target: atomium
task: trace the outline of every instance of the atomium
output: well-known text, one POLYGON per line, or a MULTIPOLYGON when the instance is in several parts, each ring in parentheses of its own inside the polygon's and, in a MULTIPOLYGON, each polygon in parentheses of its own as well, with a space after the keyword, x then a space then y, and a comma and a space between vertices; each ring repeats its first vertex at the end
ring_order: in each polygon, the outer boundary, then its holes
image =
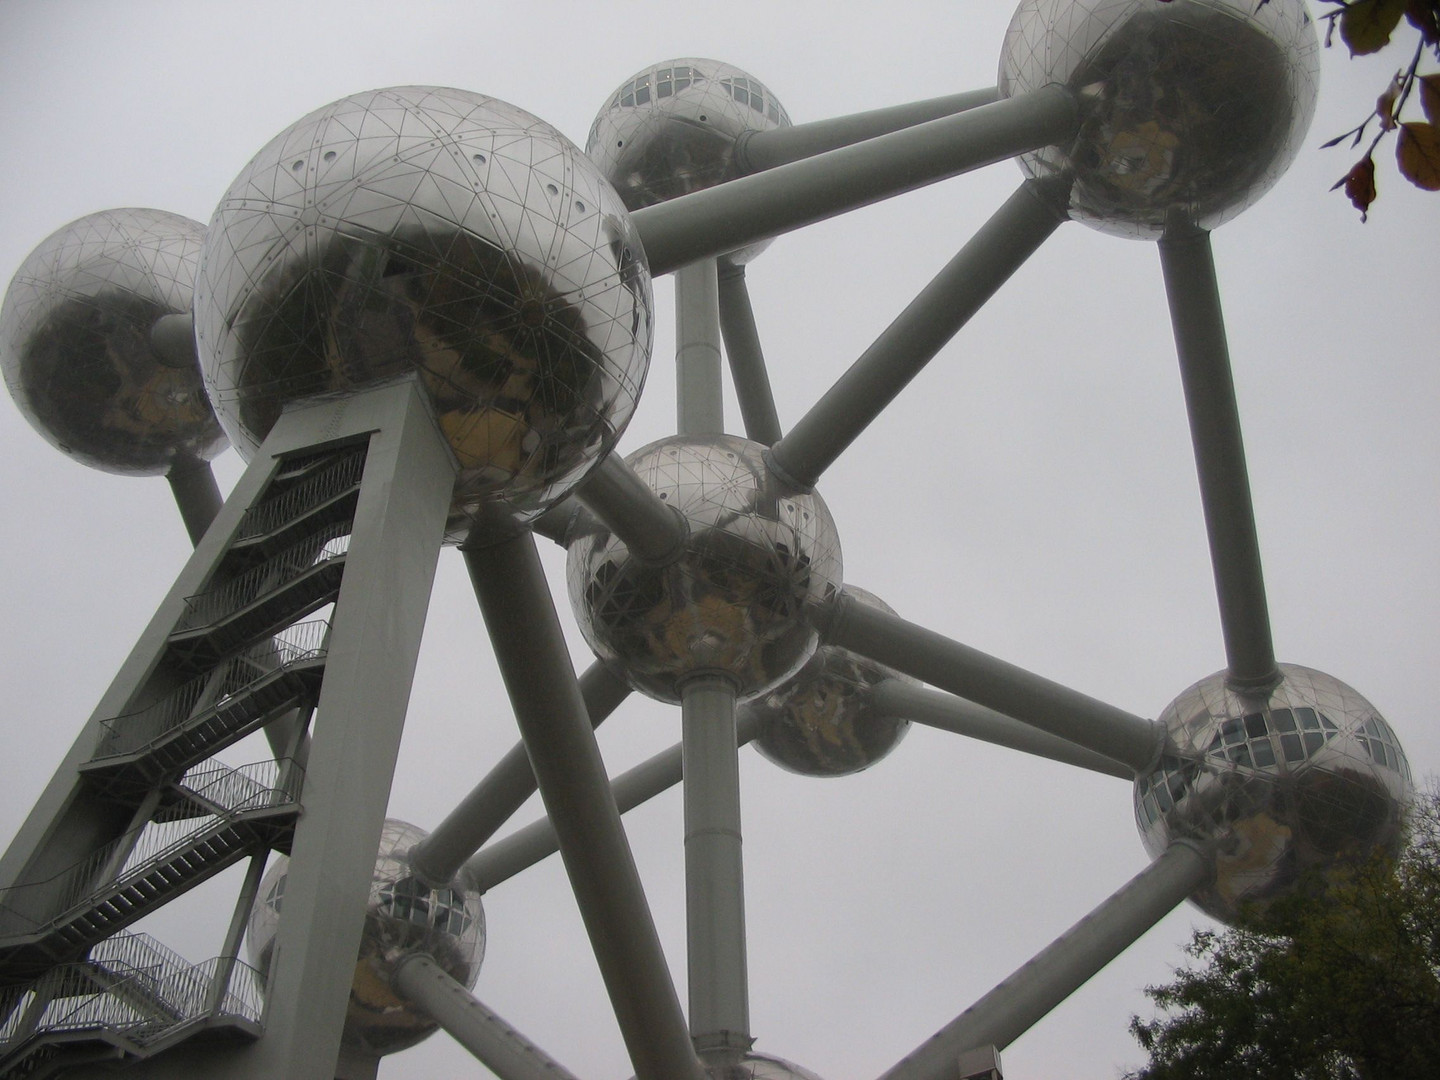
POLYGON ((196 288, 196 324, 207 388, 230 439, 245 456, 254 452, 287 402, 314 395, 348 392, 417 371, 459 464, 452 533, 458 540, 487 503, 502 502, 518 517, 533 516, 566 494, 615 443, 633 412, 647 369, 651 340, 651 292, 644 257, 619 198, 585 155, 551 126, 512 105, 464 90, 400 87, 353 95, 309 114, 266 144, 235 180, 211 219, 196 288))
MULTIPOLYGON (((762 756, 783 768, 802 775, 831 777, 848 775, 870 767, 894 750, 910 728, 910 720, 878 712, 872 700, 872 689, 883 680, 895 679, 917 685, 919 681, 836 645, 822 645, 796 674, 775 688, 740 705, 740 716, 758 720, 759 731, 754 744, 762 756)), ((848 584, 845 592, 857 602, 894 614, 893 609, 868 591, 848 584)))
POLYGON ((1136 779, 1135 815, 1147 853, 1154 857, 1179 838, 1219 842, 1215 881, 1193 894, 1191 900, 1210 916, 1232 924, 1244 915, 1262 913, 1267 903, 1301 887, 1323 885, 1323 874, 1338 865, 1359 863, 1378 851, 1395 853, 1401 840, 1401 823, 1413 786, 1409 765, 1390 727, 1368 701, 1341 681, 1316 670, 1285 664, 1275 684, 1258 690, 1232 686, 1223 671, 1198 682, 1169 705, 1158 719, 1167 733, 1167 746, 1156 770, 1136 779))
POLYGON ((734 436, 674 437, 651 444, 626 460, 644 482, 687 520, 689 533, 679 558, 659 567, 640 559, 618 538, 598 524, 569 544, 567 571, 571 604, 588 644, 637 689, 661 701, 679 702, 683 681, 700 674, 719 674, 734 681, 741 698, 761 693, 790 677, 816 649, 819 634, 810 617, 811 609, 834 597, 841 580, 841 552, 834 522, 819 495, 790 493, 768 470, 760 446, 734 436))
MULTIPOLYGON (((192 306, 206 389, 237 450, 254 461, 225 516, 231 535, 203 543, 163 612, 185 614, 147 634, 109 696, 132 710, 94 720, 108 735, 143 721, 122 755, 102 738, 78 777, 69 759, 38 811, 65 810, 23 833, 54 845, 5 863, 50 870, 74 854, 85 893, 54 914, 60 959, 17 995, 0 1023, 0 1072, 11 1032, 70 1041, 74 1030, 46 1020, 56 970, 87 977, 75 1015, 118 996, 96 929, 118 909, 98 865, 165 887, 198 885, 223 832, 251 857, 247 950, 272 1016, 226 997, 246 980, 236 919, 220 961, 179 972, 210 1011, 157 1023, 162 1041, 197 1019, 291 1053, 297 1030, 366 1060, 407 1048, 442 1025, 467 1045, 499 1042, 538 1072, 560 1068, 471 996, 486 943, 480 892, 559 849, 637 1073, 649 1080, 817 1080, 808 1070, 751 1050, 736 734, 743 720, 767 758, 802 775, 849 776, 885 758, 913 722, 875 707, 878 686, 911 695, 916 721, 1135 781, 1133 808, 1151 864, 886 1075, 911 1080, 949 1077, 966 1051, 1001 1051, 1183 898, 1233 923, 1401 840, 1411 772, 1393 730, 1365 699, 1330 675, 1275 662, 1257 556, 1216 541, 1255 533, 1248 499, 1216 500, 1212 475, 1200 470, 1229 664, 1147 721, 901 619, 864 590, 844 589, 837 525, 814 488, 836 434, 845 448, 935 354, 923 352, 974 294, 990 294, 1059 224, 1055 208, 1023 193, 1063 184, 1070 218, 1121 237, 1159 239, 1171 309, 1219 325, 1218 295, 1176 283, 1213 271, 1206 233, 1257 200, 1289 164, 1314 108, 1315 32, 1300 0, 1023 1, 1003 46, 997 102, 971 127, 917 118, 910 106, 841 119, 822 165, 745 186, 747 140, 795 137, 774 95, 749 75, 711 60, 666 60, 625 81, 594 122, 588 157, 530 113, 470 91, 406 86, 352 95, 310 114, 270 142, 233 182, 205 232, 192 306), (652 344, 647 229, 671 229, 677 266, 753 256, 732 234, 690 251, 685 229, 722 184, 758 199, 802 174, 852 209, 957 172, 935 159, 936 130, 974 134, 1028 96, 1038 112, 1076 120, 1070 137, 1020 155, 1025 184, 980 233, 844 376, 777 442, 695 429, 693 399, 721 400, 720 374, 681 382, 681 431, 620 460, 617 446, 640 396, 652 344), (376 731, 398 744, 424 623, 419 549, 445 517, 471 574, 523 740, 432 833, 387 819, 372 869, 360 832, 285 902, 288 862, 258 877, 270 849, 316 851, 333 831, 378 819, 386 790, 351 777, 388 775, 376 731), (664 789, 684 781, 689 1016, 683 1014, 618 811, 664 789), (684 708, 682 744, 612 780, 591 731, 630 689, 684 708), (355 767, 264 785, 209 758, 281 716, 320 716, 289 743, 355 767), (533 540, 537 534, 564 544, 570 607, 597 662, 577 679, 533 540), (310 950, 305 934, 358 896, 370 874, 358 957, 310 950), (438 428, 392 442, 402 381, 422 388, 438 428), (116 819, 193 828, 159 855, 123 845, 116 819), (843 153, 883 127, 917 172, 887 179, 873 152, 843 153), (538 787, 549 819, 490 841, 538 787), (349 993, 343 1032, 302 1029, 349 993), (637 542, 660 521, 676 526, 667 556, 637 542), (219 780, 203 794, 185 786, 199 761, 219 780), (353 710, 328 712, 337 681, 353 710), (294 442, 260 450, 274 427, 294 442), (267 1044, 265 1022, 292 1026, 267 1044)), ((132 267, 108 243, 134 222, 84 219, 16 279, 1 319, 7 379, 26 414, 67 452, 119 471, 158 471, 219 444, 169 431, 110 376, 151 379, 150 327, 186 310, 200 227, 148 217, 126 252, 160 244, 169 260, 132 267), (46 379, 72 356, 102 367, 53 392, 63 411, 97 396, 107 444, 81 452, 35 402, 34 355, 46 379), (119 317, 155 281, 174 287, 126 322, 119 317), (90 246, 106 249, 115 271, 91 271, 90 246), (153 435, 154 462, 124 457, 153 435), (86 280, 124 281, 120 300, 86 280)), ((1192 410, 1197 455, 1214 464, 1226 448, 1203 444, 1237 416, 1192 410)), ((1182 366, 1214 361, 1215 343, 1174 317, 1182 366)), ((742 303, 709 266, 700 276, 721 319, 742 303)), ((736 395, 753 416, 769 384, 735 377, 736 395)), ((708 353, 747 347, 701 319, 708 353)), ((3 893, 0 915, 35 914, 3 893)), ((1222 479, 1246 485, 1243 458, 1222 479)))
MULTIPOLYGON (((342 1039, 345 1046, 369 1054, 386 1055, 415 1045, 438 1029, 435 1021, 398 996, 390 983, 401 960, 417 953, 428 957, 458 983, 470 989, 476 983, 485 949, 485 919, 479 895, 458 881, 435 889, 420 882, 409 869, 408 852, 428 834, 423 830, 402 821, 387 819, 383 828, 368 899, 360 954, 356 960, 342 1039)), ((264 876, 250 919, 245 945, 252 965, 263 975, 269 972, 282 912, 289 861, 282 856, 264 876)))
POLYGON ((1018 95, 1055 82, 1077 93, 1083 118, 1079 133, 1069 145, 1050 147, 1021 156, 1021 167, 1031 177, 1058 176, 1068 184, 1069 216, 1104 232, 1152 240, 1177 227, 1215 228, 1258 200, 1283 174, 1298 151, 1313 116, 1318 85, 1318 40, 1303 0, 1183 0, 1162 4, 1145 0, 1023 0, 1007 32, 998 74, 1001 95, 1018 95))
POLYGON ((200 223, 165 211, 130 208, 104 211, 80 218, 51 235, 32 252, 14 275, 0 311, 0 365, 14 402, 32 426, 61 451, 92 468, 127 475, 155 475, 216 457, 227 445, 193 364, 179 365, 161 357, 151 345, 151 328, 164 316, 188 313, 205 228, 200 223))

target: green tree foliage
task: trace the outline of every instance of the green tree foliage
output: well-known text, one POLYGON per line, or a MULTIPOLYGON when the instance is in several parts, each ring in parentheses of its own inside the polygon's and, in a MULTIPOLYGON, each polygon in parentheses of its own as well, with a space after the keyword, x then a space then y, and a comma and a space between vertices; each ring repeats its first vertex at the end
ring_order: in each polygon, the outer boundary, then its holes
POLYGON ((1177 971, 1173 982, 1146 990, 1159 1011, 1151 1021, 1132 1017, 1131 1030, 1151 1060, 1126 1080, 1412 1080, 1440 1078, 1440 784, 1434 784, 1413 808, 1408 844, 1398 859, 1381 858, 1330 874, 1324 894, 1301 896, 1268 910, 1263 923, 1218 931, 1198 930, 1186 950, 1193 962, 1177 971))
POLYGON ((1343 188, 1364 219, 1377 195, 1374 153, 1384 140, 1394 135, 1397 165, 1401 174, 1420 189, 1440 191, 1440 73, 1421 74, 1420 67, 1427 54, 1432 61, 1440 61, 1440 0, 1321 0, 1332 9, 1321 17, 1327 23, 1326 46, 1332 45, 1336 31, 1353 56, 1375 54, 1393 44, 1403 48, 1412 34, 1416 39, 1406 67, 1399 68, 1376 101, 1373 111, 1355 128, 1325 143, 1328 148, 1349 140, 1353 148, 1365 141, 1372 121, 1377 125, 1363 154, 1347 174, 1333 186, 1343 188))

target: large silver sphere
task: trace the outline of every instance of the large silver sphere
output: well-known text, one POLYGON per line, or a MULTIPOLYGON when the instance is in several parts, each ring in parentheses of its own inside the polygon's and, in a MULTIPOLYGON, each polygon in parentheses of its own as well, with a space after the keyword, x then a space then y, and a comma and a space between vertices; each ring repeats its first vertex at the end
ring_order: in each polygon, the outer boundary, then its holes
POLYGON ((1022 0, 1006 34, 999 71, 1000 94, 1010 97, 1058 82, 1074 90, 1081 99, 1082 125, 1074 143, 1025 154, 1020 163, 1029 177, 1069 176, 1069 215, 1104 232, 1135 238, 1157 239, 1170 224, 1213 229, 1259 199, 1289 167, 1311 123, 1317 95, 1319 41, 1303 0, 1022 0))
MULTIPOLYGON (((196 319, 207 386, 225 428, 244 455, 256 449, 287 403, 306 396, 364 388, 405 373, 418 372, 460 465, 455 507, 458 520, 500 501, 521 517, 533 516, 567 493, 614 443, 633 412, 647 367, 652 334, 649 274, 623 204, 589 159, 554 128, 515 106, 463 90, 401 86, 357 94, 315 111, 277 136, 246 166, 219 204, 209 228, 196 289, 196 319)), ((452 537, 464 532, 462 521, 452 519, 452 537)))
MULTIPOLYGON (((447 888, 430 889, 411 874, 407 852, 427 835, 423 829, 389 818, 383 828, 370 890, 362 942, 351 987, 342 1039, 343 1045, 367 1054, 383 1055, 411 1047, 435 1031, 437 1024, 394 993, 390 982, 400 959, 422 952, 468 989, 475 985, 485 946, 485 924, 480 895, 456 880, 447 888)), ((280 919, 289 861, 283 857, 265 874, 249 922, 246 941, 250 963, 267 978, 280 919)))
MULTIPOLYGON (((918 685, 917 681, 888 667, 837 646, 821 645, 795 676, 740 706, 741 713, 760 720, 760 733, 753 743, 764 757, 787 770, 807 776, 828 777, 847 775, 866 769, 888 754, 909 731, 910 721, 876 713, 871 700, 874 686, 891 678, 918 685)), ((868 591, 847 584, 845 592, 861 604, 895 615, 893 609, 868 591)))
POLYGON ((761 693, 792 675, 815 650, 818 638, 809 610, 834 596, 841 583, 841 551, 835 524, 818 494, 791 494, 773 477, 762 459, 763 446, 732 435, 670 437, 653 443, 627 459, 642 479, 686 519, 690 532, 680 559, 662 567, 646 564, 602 525, 570 542, 566 572, 570 597, 581 631, 596 654, 622 674, 634 688, 660 701, 679 702, 681 683, 694 675, 717 673, 733 679, 742 698, 761 693))
POLYGON ((80 462, 111 473, 158 476, 175 466, 211 459, 227 446, 225 436, 207 400, 198 368, 192 363, 177 367, 161 359, 151 347, 150 330, 161 316, 188 313, 205 226, 188 218, 158 210, 129 208, 103 211, 78 219, 49 236, 21 263, 0 306, 0 362, 9 391, 23 415, 51 444, 80 462))
MULTIPOLYGON (((737 175, 735 156, 737 143, 746 133, 790 126, 790 118, 771 92, 744 71, 717 61, 697 57, 669 60, 637 73, 618 88, 592 124, 585 149, 616 188, 632 211, 721 183, 737 175)), ((744 264, 769 245, 767 240, 729 254, 730 261, 744 264)))
POLYGON ((1221 671, 1195 684, 1167 707, 1158 720, 1166 727, 1167 745, 1157 768, 1137 780, 1134 793, 1137 823, 1147 852, 1155 858, 1177 837, 1221 841, 1216 880, 1190 898, 1214 918, 1232 923, 1244 913, 1262 914, 1267 902, 1286 895, 1338 863, 1361 859, 1378 850, 1398 850, 1404 811, 1412 790, 1411 770, 1391 728, 1366 699, 1332 676, 1296 665, 1281 665, 1282 680, 1272 688, 1258 691, 1232 688, 1221 671))

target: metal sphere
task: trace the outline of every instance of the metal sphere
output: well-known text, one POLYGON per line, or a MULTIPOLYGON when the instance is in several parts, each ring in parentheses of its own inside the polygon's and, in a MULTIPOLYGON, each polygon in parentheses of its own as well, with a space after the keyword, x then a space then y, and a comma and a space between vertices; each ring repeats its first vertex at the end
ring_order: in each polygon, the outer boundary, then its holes
MULTIPOLYGON (((837 646, 823 644, 791 679, 741 705, 741 713, 760 720, 760 733, 753 743, 764 758, 794 773, 819 777, 843 776, 862 771, 889 754, 909 730, 910 721, 877 713, 871 702, 871 689, 881 682, 895 678, 918 686, 919 682, 888 667, 837 646)), ((894 610, 870 592, 847 584, 846 593, 864 605, 895 615, 894 610)))
POLYGON ((534 516, 567 493, 617 440, 633 412, 646 372, 652 336, 650 276, 624 206, 591 161, 552 126, 506 103, 465 90, 402 86, 352 95, 313 112, 277 136, 247 165, 218 205, 208 233, 196 290, 196 320, 207 386, 226 430, 244 455, 254 451, 288 402, 311 395, 355 390, 417 372, 460 467, 450 534, 459 538, 466 519, 497 501, 522 518, 534 516))
POLYGON ((1155 239, 1177 224, 1211 229, 1240 213, 1269 190, 1294 159, 1314 114, 1318 80, 1318 40, 1304 0, 1175 0, 1023 0, 1005 36, 998 85, 1004 97, 1059 83, 1077 92, 1083 113, 1079 134, 1069 146, 1051 146, 1022 156, 1020 165, 1031 178, 1062 175, 1070 179, 1069 215, 1101 231, 1134 238, 1155 239))
POLYGON ((158 318, 190 311, 193 283, 205 229, 199 222, 159 210, 127 208, 102 211, 76 220, 48 237, 20 265, 0 307, 0 368, 17 407, 35 429, 62 452, 91 467, 124 475, 160 475, 177 465, 209 460, 225 449, 226 439, 206 397, 199 371, 193 363, 178 367, 156 355, 149 334, 158 318))
MULTIPOLYGON (((736 145, 747 133, 791 126, 789 117, 772 93, 757 80, 734 66, 703 58, 681 58, 642 70, 619 87, 593 122, 585 148, 632 211, 721 183, 736 176, 736 145)), ((728 255, 734 263, 746 263, 768 245, 768 239, 728 255)))
POLYGON ((814 651, 819 640, 808 609, 834 597, 841 583, 841 551, 833 519, 818 494, 794 494, 780 484, 763 462, 763 446, 729 434, 698 437, 673 436, 650 444, 627 460, 641 478, 688 521, 689 534, 679 559, 661 567, 645 563, 601 525, 570 542, 567 564, 568 593, 581 630, 595 654, 618 670, 634 688, 657 700, 678 703, 685 678, 714 672, 733 679, 742 698, 764 692, 792 675, 814 651))
POLYGON ((1266 690, 1231 687, 1223 671, 1198 682, 1169 705, 1160 717, 1168 738, 1158 767, 1137 780, 1134 793, 1136 819, 1147 851, 1153 858, 1179 837, 1220 841, 1215 881, 1190 897, 1204 912, 1231 924, 1246 911, 1263 912, 1266 903, 1292 892, 1316 873, 1380 850, 1398 851, 1404 811, 1413 788, 1409 766, 1393 731, 1370 703, 1350 687, 1328 675, 1296 665, 1281 665, 1282 680, 1266 690))
MULTIPOLYGON (((445 888, 431 889, 411 874, 407 853, 428 834, 415 826, 393 819, 385 820, 369 894, 362 941, 350 993, 342 1039, 343 1045, 367 1054, 382 1055, 409 1048, 433 1033, 438 1025, 426 1014, 418 1011, 392 989, 391 980, 401 958, 422 952, 468 989, 475 985, 485 947, 485 923, 480 894, 455 881, 445 888)), ((289 861, 283 857, 265 874, 249 922, 246 941, 250 963, 266 978, 279 925, 289 861)))

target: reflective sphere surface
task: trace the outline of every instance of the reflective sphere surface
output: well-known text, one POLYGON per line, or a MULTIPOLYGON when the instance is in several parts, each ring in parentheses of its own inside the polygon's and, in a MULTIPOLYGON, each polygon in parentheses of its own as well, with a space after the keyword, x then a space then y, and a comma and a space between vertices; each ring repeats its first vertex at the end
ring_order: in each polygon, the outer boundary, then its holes
POLYGON ((159 210, 131 208, 104 211, 83 217, 52 234, 27 257, 13 278, 0 309, 0 363, 7 386, 22 414, 51 444, 82 463, 109 472, 132 475, 163 475, 175 464, 210 460, 226 447, 226 439, 206 397, 199 371, 193 364, 175 368, 157 356, 150 343, 150 330, 160 316, 188 313, 205 227, 198 222, 159 210))
MULTIPOLYGON (((842 776, 861 771, 887 755, 909 731, 910 721, 876 713, 869 697, 873 687, 886 679, 898 679, 918 686, 917 680, 837 646, 821 645, 795 676, 740 706, 742 712, 760 719, 760 733, 753 743, 764 757, 791 772, 818 777, 842 776)), ((861 604, 893 614, 893 609, 869 592, 847 584, 845 592, 861 604)))
MULTIPOLYGON (((702 57, 671 60, 639 72, 615 91, 592 125, 585 149, 633 210, 718 184, 737 176, 735 157, 736 142, 747 132, 790 126, 790 119, 773 94, 758 81, 738 68, 702 57)), ((770 243, 764 241, 728 255, 732 262, 744 263, 770 243)))
MULTIPOLYGON (((468 989, 475 985, 485 946, 485 921, 479 893, 464 888, 457 879, 448 888, 431 889, 409 873, 408 851, 427 835, 424 830, 395 819, 385 821, 371 885, 360 954, 357 959, 342 1038, 344 1045, 368 1054, 387 1054, 413 1046, 437 1029, 436 1023, 394 993, 390 983, 399 959, 418 952, 427 956, 468 989)), ((289 860, 281 856, 263 879, 249 922, 246 943, 251 964, 267 978, 280 919, 289 860)))
POLYGON ((690 533, 679 560, 662 567, 645 564, 603 526, 570 542, 567 564, 568 593, 583 635, 597 655, 618 670, 634 688, 660 701, 679 702, 681 682, 693 675, 717 672, 736 680, 741 698, 761 693, 787 678, 812 654, 819 640, 808 609, 833 597, 841 583, 841 551, 833 519, 819 495, 792 495, 777 482, 762 460, 763 446, 733 435, 671 437, 655 442, 627 459, 643 481, 686 518, 690 533))
POLYGON ((1212 229, 1259 199, 1287 169, 1302 142, 1314 112, 1318 79, 1318 35, 1303 0, 1184 0, 1022 0, 1006 34, 998 78, 1001 96, 1016 95, 1058 82, 1078 92, 1082 109, 1082 128, 1071 146, 1045 148, 1021 157, 1022 168, 1031 177, 1070 175, 1069 216, 1105 232, 1136 238, 1158 239, 1169 221, 1212 229))
MULTIPOLYGON (((554 128, 514 106, 463 90, 401 86, 353 95, 313 112, 276 137, 246 166, 219 204, 208 232, 196 292, 197 330, 207 383, 224 427, 243 454, 253 452, 288 402, 315 394, 354 391, 409 372, 418 373, 458 462, 456 518, 494 500, 523 517, 535 515, 569 491, 616 440, 631 416, 646 372, 652 332, 649 273, 621 201, 587 157, 554 128)), ((452 518, 452 537, 464 529, 452 518)))
POLYGON ((1412 782, 1409 766, 1391 728, 1366 699, 1334 677, 1297 665, 1281 665, 1282 681, 1269 690, 1241 691, 1227 686, 1223 671, 1185 690, 1158 718, 1167 731, 1167 744, 1158 767, 1135 783, 1135 813, 1146 851, 1155 858, 1176 838, 1221 839, 1217 879, 1190 898, 1210 916, 1233 923, 1247 904, 1262 913, 1265 903, 1293 891, 1305 877, 1340 862, 1361 859, 1378 850, 1397 850, 1412 782))

